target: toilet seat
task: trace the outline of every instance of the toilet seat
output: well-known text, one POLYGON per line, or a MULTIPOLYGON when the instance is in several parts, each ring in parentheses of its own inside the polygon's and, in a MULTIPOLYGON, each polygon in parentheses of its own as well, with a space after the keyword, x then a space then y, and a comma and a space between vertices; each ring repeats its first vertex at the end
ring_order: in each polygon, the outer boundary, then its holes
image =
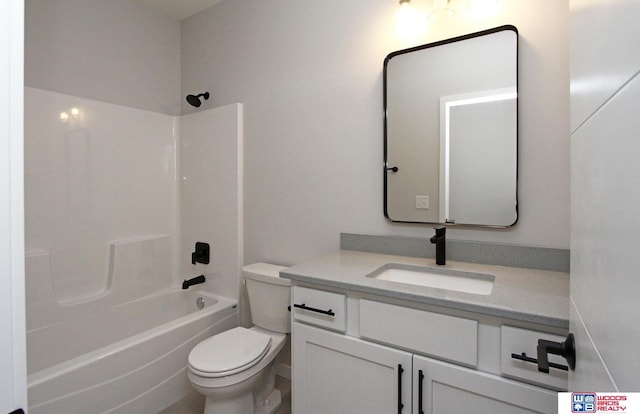
POLYGON ((208 338, 196 345, 190 353, 188 359, 189 366, 192 372, 203 377, 214 378, 229 376, 248 369, 258 363, 270 349, 271 337, 261 333, 241 327, 237 327, 208 338))

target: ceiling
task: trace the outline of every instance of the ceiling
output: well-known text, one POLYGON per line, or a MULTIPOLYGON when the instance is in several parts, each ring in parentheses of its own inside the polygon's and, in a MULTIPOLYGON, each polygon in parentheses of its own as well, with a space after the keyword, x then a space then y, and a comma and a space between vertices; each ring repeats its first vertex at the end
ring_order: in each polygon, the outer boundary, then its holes
POLYGON ((140 2, 147 5, 152 8, 178 20, 183 20, 183 19, 206 9, 222 1, 223 0, 137 0, 140 2))

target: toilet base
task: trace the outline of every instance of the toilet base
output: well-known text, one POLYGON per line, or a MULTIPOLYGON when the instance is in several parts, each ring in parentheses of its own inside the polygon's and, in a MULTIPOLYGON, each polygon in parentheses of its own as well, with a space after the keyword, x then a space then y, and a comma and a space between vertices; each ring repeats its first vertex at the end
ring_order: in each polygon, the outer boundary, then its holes
POLYGON ((232 399, 218 400, 207 398, 205 403, 204 414, 242 413, 267 414, 273 414, 282 404, 281 394, 278 389, 274 389, 265 400, 254 402, 253 393, 247 392, 232 399))
POLYGON ((221 399, 216 399, 209 397, 206 398, 205 403, 204 414, 250 413, 253 411, 254 407, 253 393, 249 390, 233 398, 221 399))
POLYGON ((272 414, 282 405, 281 392, 277 389, 273 389, 270 395, 264 400, 262 402, 258 401, 256 402, 254 410, 254 414, 272 414))

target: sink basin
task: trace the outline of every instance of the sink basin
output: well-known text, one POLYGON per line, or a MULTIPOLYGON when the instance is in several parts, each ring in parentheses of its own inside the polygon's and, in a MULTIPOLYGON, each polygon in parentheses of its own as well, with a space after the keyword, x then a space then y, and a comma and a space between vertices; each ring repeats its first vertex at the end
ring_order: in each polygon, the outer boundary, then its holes
POLYGON ((490 274, 465 271, 452 269, 410 265, 394 263, 388 263, 377 269, 373 272, 367 275, 367 277, 399 283, 429 287, 461 292, 483 295, 487 295, 491 294, 493 286, 495 280, 495 276, 490 274))

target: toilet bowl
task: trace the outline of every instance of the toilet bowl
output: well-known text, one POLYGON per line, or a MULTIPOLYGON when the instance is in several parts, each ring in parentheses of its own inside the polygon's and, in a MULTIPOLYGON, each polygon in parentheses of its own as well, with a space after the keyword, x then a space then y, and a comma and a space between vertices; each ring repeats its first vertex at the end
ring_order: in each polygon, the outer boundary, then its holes
POLYGON ((206 397, 204 414, 271 414, 280 406, 280 392, 274 387, 275 377, 274 359, 285 344, 290 327, 290 322, 288 309, 290 298, 290 284, 288 280, 279 278, 279 273, 284 267, 261 263, 257 263, 243 268, 252 315, 255 326, 250 328, 237 327, 207 338, 194 347, 188 356, 188 377, 195 389, 206 397))

